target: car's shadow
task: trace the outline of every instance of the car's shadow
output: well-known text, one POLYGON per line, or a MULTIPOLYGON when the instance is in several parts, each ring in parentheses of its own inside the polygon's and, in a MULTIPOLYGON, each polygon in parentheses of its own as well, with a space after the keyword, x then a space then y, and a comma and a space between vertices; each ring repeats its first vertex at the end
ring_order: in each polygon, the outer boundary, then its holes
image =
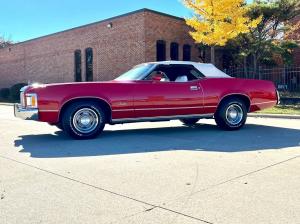
POLYGON ((138 153, 175 150, 217 151, 222 152, 252 151, 255 150, 278 149, 299 146, 300 142, 300 131, 295 129, 282 128, 269 126, 249 124, 239 131, 223 131, 219 129, 214 125, 204 124, 198 124, 193 127, 183 127, 185 126, 158 128, 149 128, 129 130, 104 131, 97 139, 81 141, 73 140, 68 137, 61 131, 56 132, 55 135, 50 134, 36 135, 29 135, 19 136, 19 140, 15 140, 15 146, 21 146, 21 152, 25 152, 30 153, 32 157, 45 158, 70 157, 91 156, 138 153))

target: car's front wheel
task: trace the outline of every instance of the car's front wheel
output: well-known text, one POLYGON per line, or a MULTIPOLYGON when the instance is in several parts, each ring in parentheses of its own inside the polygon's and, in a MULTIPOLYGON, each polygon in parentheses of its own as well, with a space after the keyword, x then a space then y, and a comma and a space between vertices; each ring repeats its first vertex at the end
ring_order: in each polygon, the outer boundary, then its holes
POLYGON ((245 123, 247 118, 247 109, 245 103, 241 100, 237 98, 232 98, 227 100, 226 100, 221 103, 216 113, 215 114, 215 120, 218 126, 223 129, 228 130, 237 130, 244 126, 245 123))
POLYGON ((97 137, 101 133, 104 128, 105 124, 105 113, 97 103, 91 102, 78 102, 70 105, 65 111, 63 115, 62 122, 63 130, 69 134, 72 137, 76 139, 89 139, 97 137))

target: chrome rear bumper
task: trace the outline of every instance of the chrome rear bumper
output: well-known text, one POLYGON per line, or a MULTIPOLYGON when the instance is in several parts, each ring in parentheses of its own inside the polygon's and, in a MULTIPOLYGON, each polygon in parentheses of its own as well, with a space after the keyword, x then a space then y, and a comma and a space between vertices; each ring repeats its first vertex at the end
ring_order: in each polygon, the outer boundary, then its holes
POLYGON ((32 109, 26 108, 22 108, 20 104, 15 104, 14 107, 14 113, 15 117, 16 117, 26 120, 38 120, 38 109, 32 109))
POLYGON ((277 105, 281 104, 280 103, 280 96, 278 91, 276 90, 277 101, 277 105))

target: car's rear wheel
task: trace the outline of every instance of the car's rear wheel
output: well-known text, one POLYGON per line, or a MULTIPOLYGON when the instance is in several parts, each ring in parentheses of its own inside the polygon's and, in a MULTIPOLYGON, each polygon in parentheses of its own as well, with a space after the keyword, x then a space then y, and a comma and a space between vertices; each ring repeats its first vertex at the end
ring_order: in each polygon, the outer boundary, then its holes
POLYGON ((223 129, 228 130, 237 130, 243 127, 246 121, 247 117, 247 109, 245 103, 241 100, 237 98, 231 98, 221 102, 221 103, 216 113, 215 114, 215 120, 218 126, 223 129))
POLYGON ((104 128, 105 124, 105 114, 101 107, 97 103, 86 101, 88 102, 79 102, 71 104, 65 111, 62 118, 62 122, 63 130, 69 134, 72 137, 76 139, 89 139, 97 137, 101 133, 104 128))
POLYGON ((194 125, 201 119, 195 118, 187 118, 183 119, 180 119, 180 121, 184 124, 188 126, 194 125))

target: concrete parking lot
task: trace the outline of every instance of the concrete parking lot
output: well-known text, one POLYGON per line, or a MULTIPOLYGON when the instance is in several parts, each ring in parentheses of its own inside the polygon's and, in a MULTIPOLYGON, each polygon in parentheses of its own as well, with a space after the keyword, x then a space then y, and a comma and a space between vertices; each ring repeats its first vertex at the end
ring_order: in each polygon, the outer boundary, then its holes
POLYGON ((78 141, 69 138, 56 128, 43 123, 19 120, 13 117, 13 110, 11 106, 0 106, 0 224, 13 223, 114 223, 118 224, 131 223, 179 224, 192 223, 240 223, 244 224, 263 223, 300 223, 300 120, 249 118, 246 127, 240 131, 228 132, 219 130, 211 120, 202 120, 194 127, 185 127, 178 121, 155 123, 147 123, 107 126, 103 134, 94 140, 78 141))

